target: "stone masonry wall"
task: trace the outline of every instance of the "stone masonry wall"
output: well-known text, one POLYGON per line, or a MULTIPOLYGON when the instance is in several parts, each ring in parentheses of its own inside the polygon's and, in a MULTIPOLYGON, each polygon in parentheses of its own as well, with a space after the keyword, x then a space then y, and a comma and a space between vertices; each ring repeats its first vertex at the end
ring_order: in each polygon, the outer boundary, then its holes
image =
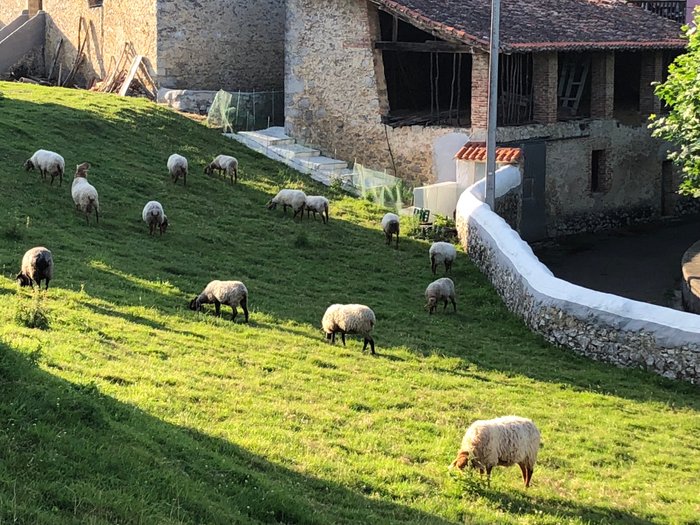
POLYGON ((103 7, 89 8, 87 0, 44 0, 43 7, 47 14, 46 40, 45 53, 47 67, 50 68, 54 59, 56 47, 60 38, 64 38, 63 47, 59 55, 64 77, 73 65, 77 53, 78 41, 78 28, 80 16, 84 17, 88 25, 87 45, 86 50, 87 57, 80 69, 76 79, 79 86, 89 82, 94 78, 103 78, 108 72, 111 57, 117 60, 120 56, 126 42, 132 42, 137 53, 145 56, 148 65, 154 72, 157 57, 156 52, 156 31, 155 0, 105 0, 103 7))
POLYGON ((550 342, 591 358, 624 367, 642 368, 672 379, 680 379, 700 384, 700 317, 690 314, 583 289, 555 278, 536 258, 526 244, 496 215, 467 190, 460 199, 457 211, 457 226, 461 242, 472 260, 487 276, 509 309, 521 317, 530 329, 542 335, 550 342))
POLYGON ((2 0, 0 3, 0 27, 3 27, 20 15, 22 11, 27 9, 28 5, 27 0, 2 0))
POLYGON ((284 34, 285 0, 206 0, 157 0, 158 75, 161 87, 181 89, 214 90, 220 89, 250 91, 282 90, 284 77, 284 34))
POLYGON ((378 34, 376 9, 365 0, 288 0, 285 52, 285 82, 286 132, 301 142, 320 148, 324 154, 350 161, 356 161, 373 169, 384 170, 415 183, 433 182, 433 141, 442 135, 469 131, 454 128, 411 126, 397 128, 385 127, 381 122, 381 115, 387 104, 381 54, 372 48, 378 34))

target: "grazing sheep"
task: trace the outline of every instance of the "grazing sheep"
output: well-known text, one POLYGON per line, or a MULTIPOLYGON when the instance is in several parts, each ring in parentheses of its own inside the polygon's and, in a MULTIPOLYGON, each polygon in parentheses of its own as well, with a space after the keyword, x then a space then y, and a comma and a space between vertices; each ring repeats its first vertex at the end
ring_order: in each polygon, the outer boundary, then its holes
POLYGON ((340 332, 343 344, 345 347, 345 334, 358 334, 364 338, 364 342, 362 351, 364 352, 368 344, 370 345, 372 354, 375 354, 375 346, 373 338, 370 335, 376 322, 375 314, 370 308, 364 305, 356 304, 334 304, 328 307, 322 319, 322 327, 327 339, 334 344, 336 332, 340 332))
POLYGON ((444 263, 445 269, 446 272, 450 271, 457 254, 456 249, 451 243, 445 242, 434 242, 429 249, 429 254, 431 262, 431 267, 433 275, 435 275, 439 264, 444 263))
POLYGON ((204 168, 204 174, 211 175, 215 169, 220 173, 224 170, 228 176, 229 175, 231 179, 231 183, 237 182, 238 162, 234 157, 223 155, 219 155, 204 168))
POLYGON ((156 227, 158 227, 161 235, 166 232, 168 225, 168 219, 164 212, 162 205, 156 201, 149 201, 144 207, 142 213, 142 217, 149 227, 149 234, 152 235, 155 231, 156 227))
POLYGON ((515 416, 506 416, 489 420, 477 420, 470 425, 463 438, 457 457, 450 466, 462 470, 467 464, 478 469, 482 475, 485 471, 489 482, 492 468, 498 465, 507 466, 518 464, 521 470, 525 486, 529 487, 534 469, 540 444, 540 432, 531 420, 515 416))
POLYGON ((389 245, 391 244, 392 236, 394 233, 396 236, 396 247, 398 250, 399 241, 399 237, 400 227, 399 218, 396 214, 392 213, 386 213, 382 219, 381 224, 383 230, 385 234, 386 240, 386 244, 389 245))
POLYGON ((35 282, 40 289, 41 287, 41 281, 45 279, 45 286, 48 290, 49 283, 53 276, 54 265, 51 252, 46 247, 36 247, 29 250, 24 254, 21 265, 21 271, 17 274, 16 279, 20 286, 33 286, 35 282))
POLYGON ((183 178, 183 185, 186 185, 186 181, 188 172, 188 162, 186 158, 178 154, 172 154, 168 159, 167 163, 167 167, 169 172, 171 176, 171 180, 176 184, 180 176, 184 177, 183 178))
POLYGON ((285 215, 288 205, 294 212, 293 218, 297 216, 297 214, 301 213, 301 219, 303 219, 303 213, 306 201, 306 196, 304 192, 300 190, 288 189, 282 189, 265 205, 269 209, 275 209, 279 204, 283 205, 285 215))
POLYGON ((232 320, 235 320, 237 313, 237 306, 240 304, 245 316, 245 322, 248 322, 249 314, 247 307, 248 293, 246 286, 241 281, 223 281, 215 280, 210 282, 202 292, 189 303, 189 309, 196 311, 201 311, 203 304, 214 303, 215 307, 216 315, 220 316, 220 308, 222 304, 232 307, 232 320))
POLYGON ((429 284, 425 291, 425 296, 428 303, 424 306, 429 309, 429 313, 431 314, 437 309, 437 302, 444 301, 443 312, 446 308, 449 300, 453 305, 455 313, 456 312, 455 289, 453 281, 448 278, 440 278, 429 284))
POLYGON ((54 152, 41 149, 35 152, 24 164, 24 168, 28 171, 38 169, 42 175, 42 179, 45 179, 47 174, 51 176, 51 184, 53 184, 55 176, 59 176, 59 185, 62 185, 62 180, 65 169, 65 162, 62 156, 54 152))
POLYGON ((90 168, 88 161, 76 166, 76 171, 74 179, 72 183, 71 194, 77 210, 85 213, 86 221, 89 225, 89 215, 94 209, 97 223, 99 223, 99 203, 98 194, 95 188, 87 180, 88 171, 90 168))
POLYGON ((309 217, 309 213, 313 212, 315 220, 317 212, 321 214, 322 220, 325 223, 327 223, 329 219, 329 203, 328 199, 322 196, 307 196, 305 200, 305 207, 307 211, 307 218, 309 217))

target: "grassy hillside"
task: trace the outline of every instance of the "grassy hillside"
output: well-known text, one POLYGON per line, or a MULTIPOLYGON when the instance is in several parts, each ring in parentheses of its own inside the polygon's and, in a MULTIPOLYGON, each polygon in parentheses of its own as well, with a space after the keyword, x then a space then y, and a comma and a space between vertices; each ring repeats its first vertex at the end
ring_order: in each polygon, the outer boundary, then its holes
POLYGON ((546 344, 512 317, 463 253, 453 269, 459 312, 429 316, 422 308, 424 287, 432 280, 426 243, 405 240, 399 252, 385 247, 378 223, 383 211, 368 202, 339 195, 246 150, 212 130, 144 101, 62 89, 0 83, 0 265, 0 523, 201 523, 529 523, 700 523, 700 392, 696 387, 588 361, 546 344), (518 468, 496 469, 489 489, 473 475, 454 476, 446 472, 469 421, 512 413, 533 418, 544 440, 530 490, 523 489, 518 468), (346 348, 325 344, 320 329, 320 317, 331 302, 362 302, 375 309, 377 356, 360 353, 362 342, 351 337, 346 348), (187 303, 212 279, 244 280, 250 292, 251 323, 189 312, 187 303), (297 222, 263 205, 278 188, 290 186, 333 197, 330 222, 297 222), (56 274, 50 290, 36 297, 13 282, 25 249, 45 244, 55 254, 56 274), (102 209, 100 224, 87 226, 70 199, 71 169, 81 161, 91 161, 90 180, 99 191, 102 209), (60 188, 21 170, 21 164, 38 147, 59 151, 66 159, 69 175, 60 188), (242 166, 238 186, 202 174, 203 166, 217 153, 235 154, 242 166), (162 202, 172 224, 166 235, 149 237, 139 214, 151 198, 162 202), (175 150, 190 158, 188 187, 171 184, 164 163, 175 150), (39 308, 46 311, 50 325, 44 330, 26 328, 23 315, 39 308))

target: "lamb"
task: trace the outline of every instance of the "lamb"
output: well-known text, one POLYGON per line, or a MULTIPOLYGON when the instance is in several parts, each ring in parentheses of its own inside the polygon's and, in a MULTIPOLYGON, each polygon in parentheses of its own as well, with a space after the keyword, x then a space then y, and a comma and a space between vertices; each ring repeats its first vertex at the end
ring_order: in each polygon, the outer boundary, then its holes
POLYGON ((315 220, 317 212, 321 214, 322 220, 325 223, 327 223, 329 219, 329 203, 328 199, 322 196, 307 196, 305 200, 305 207, 307 211, 307 218, 309 217, 309 213, 313 212, 315 220))
POLYGON ((371 354, 375 354, 375 344, 373 339, 370 335, 376 322, 375 314, 370 308, 364 305, 356 304, 334 304, 328 307, 322 319, 322 327, 327 339, 333 344, 335 341, 335 334, 340 331, 343 344, 345 347, 345 334, 358 334, 364 338, 364 342, 362 351, 364 352, 368 344, 371 346, 371 354))
POLYGON ((24 168, 28 171, 38 169, 42 175, 42 179, 45 179, 47 174, 51 176, 51 184, 53 184, 55 176, 59 176, 59 185, 62 185, 62 180, 65 169, 65 162, 62 156, 54 152, 41 149, 35 152, 24 164, 24 168))
POLYGON ((231 183, 237 182, 238 162, 236 158, 224 155, 219 155, 204 168, 204 174, 211 175, 215 169, 220 173, 224 170, 231 178, 231 183))
POLYGON ((26 252, 23 257, 21 265, 21 271, 17 274, 16 279, 21 287, 33 286, 35 282, 40 289, 41 287, 41 281, 45 279, 45 288, 48 289, 49 283, 53 276, 54 265, 51 251, 44 247, 34 247, 26 252))
POLYGON ((88 161, 76 166, 76 171, 71 190, 71 194, 77 210, 85 213, 86 221, 89 225, 89 215, 94 209, 97 223, 99 223, 99 205, 98 194, 95 188, 87 180, 88 171, 91 167, 88 161))
POLYGON ((472 468, 477 468, 482 475, 485 470, 489 484, 492 467, 497 465, 506 466, 518 464, 521 470, 525 487, 529 488, 537 457, 540 441, 540 432, 531 420, 516 416, 506 416, 489 420, 477 420, 470 425, 464 436, 457 456, 449 468, 462 469, 469 463, 472 468))
POLYGON ((437 309, 437 302, 444 301, 443 311, 447 308, 448 300, 452 302, 455 312, 456 312, 455 289, 453 281, 448 278, 440 278, 429 284, 425 291, 425 296, 428 303, 424 306, 429 309, 429 313, 431 314, 437 309))
POLYGON ((170 174, 173 182, 176 183, 181 175, 183 178, 183 184, 186 185, 186 181, 188 172, 188 162, 186 158, 178 154, 172 154, 168 159, 167 163, 167 167, 170 174))
POLYGON ((392 213, 386 213, 383 217, 381 223, 382 228, 384 232, 386 239, 386 244, 391 245, 392 235, 396 234, 396 249, 398 249, 399 241, 399 233, 400 231, 399 218, 396 214, 392 213))
POLYGON ((288 206, 294 211, 293 217, 297 217, 297 214, 301 213, 301 218, 303 221, 303 213, 306 201, 306 196, 304 192, 300 190, 290 189, 282 189, 265 205, 269 209, 275 209, 280 203, 283 207, 285 214, 288 206))
POLYGON ((453 263, 456 258, 456 249, 451 243, 443 242, 434 242, 429 249, 429 254, 431 262, 431 267, 433 275, 435 275, 439 264, 444 263, 446 272, 450 271, 453 263))
POLYGON ((247 307, 248 293, 246 286, 240 281, 224 281, 214 280, 209 283, 202 292, 189 303, 189 309, 196 311, 201 311, 203 304, 214 303, 215 307, 216 315, 220 317, 220 308, 222 304, 232 307, 232 322, 237 317, 237 306, 240 305, 244 313, 246 323, 248 322, 249 314, 247 307))
POLYGON ((156 226, 159 230, 161 235, 165 233, 169 224, 168 219, 164 212, 162 205, 156 201, 148 201, 144 207, 142 213, 142 217, 149 227, 149 233, 151 236, 155 232, 156 226))

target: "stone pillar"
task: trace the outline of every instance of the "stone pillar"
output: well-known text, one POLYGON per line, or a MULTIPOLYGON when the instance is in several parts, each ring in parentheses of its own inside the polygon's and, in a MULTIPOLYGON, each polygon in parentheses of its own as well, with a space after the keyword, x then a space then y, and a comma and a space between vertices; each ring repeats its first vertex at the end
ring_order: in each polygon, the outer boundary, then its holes
POLYGON ((487 126, 488 112, 488 90, 489 68, 489 54, 481 51, 475 50, 472 56, 471 95, 471 125, 472 129, 485 130, 487 126))
POLYGON ((652 113, 660 113, 661 101, 654 93, 654 87, 650 84, 655 81, 662 81, 663 55, 661 51, 644 52, 641 59, 640 78, 640 113, 643 119, 647 119, 652 113))
POLYGON ((33 17, 38 11, 43 9, 42 2, 43 4, 42 0, 28 0, 27 6, 29 17, 33 17))
POLYGON ((535 122, 543 124, 557 123, 558 96, 557 92, 558 82, 558 56, 556 52, 547 52, 543 53, 533 53, 533 93, 534 101, 533 114, 535 122))
POLYGON ((615 55, 612 51, 605 53, 595 53, 592 58, 591 65, 591 118, 604 119, 613 119, 615 55))

